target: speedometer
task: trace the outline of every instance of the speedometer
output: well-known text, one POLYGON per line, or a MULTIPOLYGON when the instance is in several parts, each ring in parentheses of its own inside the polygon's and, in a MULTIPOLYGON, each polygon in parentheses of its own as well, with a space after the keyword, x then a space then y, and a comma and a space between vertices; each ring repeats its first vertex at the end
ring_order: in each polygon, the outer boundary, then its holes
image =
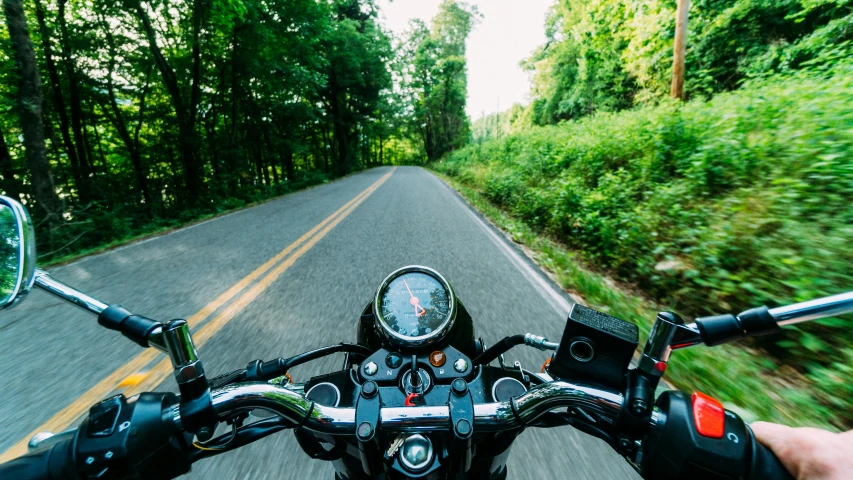
POLYGON ((378 325, 389 341, 396 344, 406 346, 415 346, 426 345, 441 340, 451 328, 456 315, 456 300, 452 289, 445 279, 436 271, 423 266, 408 266, 400 269, 390 274, 382 283, 377 291, 374 303, 374 313, 378 325))

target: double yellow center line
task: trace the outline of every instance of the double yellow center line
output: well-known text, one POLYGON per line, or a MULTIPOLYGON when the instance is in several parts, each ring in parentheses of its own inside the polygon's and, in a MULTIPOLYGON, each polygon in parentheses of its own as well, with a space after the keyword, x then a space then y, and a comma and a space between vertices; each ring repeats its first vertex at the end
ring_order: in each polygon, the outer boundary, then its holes
MULTIPOLYGON (((192 329, 228 304, 220 313, 192 333, 197 349, 203 345, 264 291, 303 255, 352 212, 393 174, 395 167, 358 195, 219 296, 186 320, 192 329)), ((56 433, 68 429, 87 412, 90 406, 113 392, 120 390, 127 396, 154 389, 168 377, 172 371, 170 360, 155 349, 150 348, 145 350, 102 380, 0 456, 0 464, 26 453, 28 440, 38 432, 47 431, 56 433), (162 358, 146 373, 139 373, 158 358, 162 358)))

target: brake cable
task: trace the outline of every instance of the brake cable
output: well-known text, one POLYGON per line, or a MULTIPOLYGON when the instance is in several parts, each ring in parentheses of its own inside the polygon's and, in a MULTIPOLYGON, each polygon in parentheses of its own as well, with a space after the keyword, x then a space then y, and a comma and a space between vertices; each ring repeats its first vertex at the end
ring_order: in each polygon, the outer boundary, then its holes
POLYGON ((210 379, 211 388, 218 388, 235 382, 254 381, 267 381, 287 374, 291 368, 335 353, 343 352, 356 354, 366 358, 373 353, 370 349, 361 345, 342 342, 338 344, 319 348, 287 358, 280 357, 269 361, 255 360, 249 363, 245 369, 239 369, 210 379))

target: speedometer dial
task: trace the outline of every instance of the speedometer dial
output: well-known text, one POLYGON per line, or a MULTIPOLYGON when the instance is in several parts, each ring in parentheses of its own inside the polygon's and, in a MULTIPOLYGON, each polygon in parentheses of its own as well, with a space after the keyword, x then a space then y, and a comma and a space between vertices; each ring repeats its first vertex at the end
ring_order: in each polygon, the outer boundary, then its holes
POLYGON ((374 312, 378 323, 387 338, 394 343, 409 346, 425 345, 441 339, 448 331, 455 317, 456 302, 452 289, 440 274, 426 267, 410 266, 396 271, 387 277, 378 290, 374 305, 374 312))

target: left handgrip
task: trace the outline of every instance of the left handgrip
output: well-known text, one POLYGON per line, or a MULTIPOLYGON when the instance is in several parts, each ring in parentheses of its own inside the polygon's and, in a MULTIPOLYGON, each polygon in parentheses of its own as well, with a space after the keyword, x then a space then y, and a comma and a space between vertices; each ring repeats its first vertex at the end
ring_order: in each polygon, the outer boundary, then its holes
POLYGON ((78 480, 78 476, 74 459, 74 438, 70 438, 27 454, 0 465, 0 478, 7 479, 30 480, 78 480))
POLYGON ((161 323, 151 319, 138 315, 132 313, 120 305, 114 304, 105 309, 99 314, 98 319, 99 324, 109 329, 118 331, 128 338, 141 346, 146 348, 150 346, 149 341, 151 334, 157 329, 162 327, 161 323))

